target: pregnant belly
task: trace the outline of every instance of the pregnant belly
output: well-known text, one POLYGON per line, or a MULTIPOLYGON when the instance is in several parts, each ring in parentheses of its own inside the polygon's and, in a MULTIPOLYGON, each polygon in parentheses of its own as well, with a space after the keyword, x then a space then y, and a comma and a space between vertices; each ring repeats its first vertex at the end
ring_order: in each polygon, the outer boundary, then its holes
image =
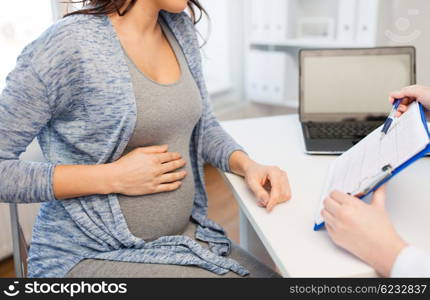
POLYGON ((131 233, 135 236, 142 238, 147 241, 156 239, 162 236, 182 234, 189 222, 192 210, 195 190, 194 185, 193 175, 191 167, 187 164, 183 169, 187 170, 187 175, 178 189, 173 191, 137 196, 118 195, 119 203, 125 219, 131 233))

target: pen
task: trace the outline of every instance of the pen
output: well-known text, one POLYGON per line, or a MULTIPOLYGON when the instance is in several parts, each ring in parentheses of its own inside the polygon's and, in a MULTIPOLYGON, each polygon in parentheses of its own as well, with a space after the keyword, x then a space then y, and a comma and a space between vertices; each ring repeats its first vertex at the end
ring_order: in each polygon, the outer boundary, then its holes
POLYGON ((381 172, 381 173, 370 179, 369 178, 369 182, 362 187, 361 186, 355 191, 351 193, 346 193, 349 195, 360 198, 364 196, 381 183, 386 179, 392 175, 393 167, 389 164, 382 167, 381 172))
MULTIPOLYGON (((393 167, 389 164, 387 165, 386 165, 381 168, 381 172, 376 175, 369 178, 366 182, 362 182, 356 190, 352 192, 347 193, 348 195, 353 196, 358 198, 362 198, 392 175, 393 169, 393 167)), ((314 226, 314 231, 317 231, 323 227, 324 227, 324 221, 321 216, 320 217, 319 221, 316 222, 314 226)))
POLYGON ((389 129, 394 121, 396 113, 397 110, 402 100, 403 99, 395 99, 394 104, 393 102, 393 107, 387 119, 384 123, 383 127, 381 131, 381 135, 380 139, 382 140, 383 137, 387 134, 389 129))

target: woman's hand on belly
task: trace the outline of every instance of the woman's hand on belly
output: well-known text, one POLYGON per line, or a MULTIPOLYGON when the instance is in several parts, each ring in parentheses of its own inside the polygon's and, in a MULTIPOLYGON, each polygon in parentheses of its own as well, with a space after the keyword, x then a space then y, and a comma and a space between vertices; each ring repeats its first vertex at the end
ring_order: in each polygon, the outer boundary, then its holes
POLYGON ((135 149, 114 162, 109 164, 108 172, 111 193, 117 193, 132 196, 142 195, 177 190, 181 185, 181 181, 186 175, 186 171, 182 171, 172 172, 186 165, 186 161, 181 156, 181 154, 176 152, 168 152, 168 145, 155 145, 157 146, 142 147, 135 149))

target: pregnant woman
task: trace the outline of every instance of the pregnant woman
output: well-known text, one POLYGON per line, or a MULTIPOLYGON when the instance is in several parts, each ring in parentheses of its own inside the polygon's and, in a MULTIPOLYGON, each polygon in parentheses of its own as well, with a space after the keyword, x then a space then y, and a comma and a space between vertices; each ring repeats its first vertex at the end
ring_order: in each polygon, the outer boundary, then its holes
POLYGON ((291 198, 286 173, 277 167, 258 164, 222 129, 212 113, 202 73, 199 46, 194 28, 196 11, 204 11, 198 1, 172 0, 83 0, 84 8, 65 17, 53 25, 37 39, 26 47, 18 58, 16 68, 7 76, 7 84, 0 97, 0 199, 5 202, 33 203, 43 202, 34 227, 28 263, 29 277, 238 277, 273 277, 277 275, 230 241, 221 227, 207 218, 207 205, 203 169, 205 161, 225 171, 241 175, 259 200, 257 204, 269 211, 276 205, 291 198), (40 163, 17 160, 20 154, 36 136, 48 162, 40 163), (190 14, 183 12, 188 6, 190 14))

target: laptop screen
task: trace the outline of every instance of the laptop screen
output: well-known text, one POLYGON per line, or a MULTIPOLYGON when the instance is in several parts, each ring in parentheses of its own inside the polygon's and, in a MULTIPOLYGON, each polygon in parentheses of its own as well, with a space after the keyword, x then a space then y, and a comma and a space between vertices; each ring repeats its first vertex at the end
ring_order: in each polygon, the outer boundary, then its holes
POLYGON ((387 115, 391 108, 388 99, 389 93, 415 83, 414 60, 414 52, 397 50, 404 53, 394 53, 391 48, 388 54, 383 51, 361 50, 328 51, 314 55, 306 55, 301 58, 301 114, 312 116, 330 115, 339 120, 346 118, 387 115))

